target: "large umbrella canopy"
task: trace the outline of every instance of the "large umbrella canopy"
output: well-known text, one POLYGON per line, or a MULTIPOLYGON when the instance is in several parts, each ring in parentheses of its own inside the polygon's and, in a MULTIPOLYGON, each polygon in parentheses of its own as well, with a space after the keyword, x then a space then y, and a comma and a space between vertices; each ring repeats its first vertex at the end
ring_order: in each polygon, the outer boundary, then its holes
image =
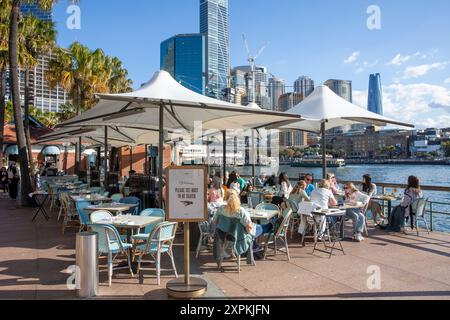
POLYGON ((158 71, 149 82, 139 89, 131 93, 115 94, 99 94, 100 101, 94 108, 82 114, 59 125, 61 127, 85 125, 89 126, 114 125, 118 127, 129 127, 143 129, 159 129, 159 107, 164 105, 164 117, 163 122, 164 130, 171 132, 181 130, 193 131, 201 125, 204 129, 215 129, 219 130, 252 128, 268 126, 284 121, 297 121, 301 119, 300 115, 253 109, 203 96, 186 88, 173 79, 170 74, 165 71, 158 71))
POLYGON ((322 157, 323 177, 325 178, 327 172, 326 151, 326 130, 342 126, 360 123, 364 123, 379 126, 384 126, 391 124, 406 127, 414 127, 413 125, 376 114, 362 108, 340 97, 324 84, 316 88, 312 94, 299 104, 293 108, 289 110, 289 113, 300 115, 307 118, 317 120, 307 120, 282 124, 277 125, 279 129, 312 131, 311 132, 321 133, 322 137, 322 157))
POLYGON ((327 130, 337 127, 359 123, 364 123, 379 126, 384 126, 391 124, 408 127, 414 127, 413 125, 396 120, 371 112, 345 100, 333 92, 331 89, 324 85, 317 87, 314 92, 299 104, 287 112, 299 115, 305 118, 314 119, 316 120, 306 120, 293 123, 291 122, 284 125, 280 125, 278 129, 295 129, 321 133, 321 124, 324 123, 327 130))

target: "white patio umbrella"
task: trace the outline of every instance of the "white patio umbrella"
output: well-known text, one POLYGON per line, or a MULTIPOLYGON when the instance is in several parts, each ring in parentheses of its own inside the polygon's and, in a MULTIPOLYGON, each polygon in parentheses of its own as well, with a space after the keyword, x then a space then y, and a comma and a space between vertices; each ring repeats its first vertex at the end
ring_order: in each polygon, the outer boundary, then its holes
MULTIPOLYGON (((159 134, 159 145, 164 145, 164 131, 171 133, 183 130, 191 132, 201 124, 204 129, 221 130, 226 137, 225 131, 229 129, 247 129, 258 128, 285 122, 299 121, 302 117, 299 115, 253 109, 203 96, 184 87, 172 78, 170 74, 164 71, 158 71, 146 85, 131 93, 115 94, 99 94, 100 101, 94 108, 58 126, 62 127, 79 126, 107 126, 111 125, 121 128, 128 128, 158 130, 159 134)), ((160 187, 162 193, 162 181, 163 161, 159 161, 160 187)))
POLYGON ((325 132, 330 129, 351 124, 362 123, 378 126, 385 126, 389 124, 397 125, 403 127, 414 127, 414 125, 406 123, 380 115, 371 112, 345 100, 334 93, 331 89, 324 85, 317 87, 312 94, 299 104, 288 111, 288 113, 300 115, 303 117, 316 120, 307 120, 282 124, 278 125, 278 129, 299 130, 321 133, 322 139, 323 175, 326 176, 326 153, 325 132))

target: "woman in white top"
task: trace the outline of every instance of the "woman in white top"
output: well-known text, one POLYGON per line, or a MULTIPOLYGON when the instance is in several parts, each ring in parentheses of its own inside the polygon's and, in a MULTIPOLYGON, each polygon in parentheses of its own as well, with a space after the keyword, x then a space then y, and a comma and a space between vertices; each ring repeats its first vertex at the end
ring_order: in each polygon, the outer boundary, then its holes
MULTIPOLYGON (((352 220, 354 225, 354 240, 360 242, 364 240, 362 233, 364 231, 365 221, 365 216, 363 212, 359 208, 346 209, 346 217, 352 220)), ((367 205, 370 199, 369 195, 364 194, 357 189, 353 183, 347 183, 345 186, 346 202, 352 205, 356 205, 360 202, 367 205)))
MULTIPOLYGON (((372 179, 370 175, 366 174, 367 175, 364 175, 362 180, 361 191, 371 197, 375 196, 377 193, 377 187, 373 182, 372 184, 372 179)), ((369 202, 368 209, 369 210, 371 211, 373 220, 376 227, 379 224, 377 218, 379 216, 384 219, 384 214, 383 214, 381 206, 378 202, 374 200, 370 200, 369 202)))
POLYGON ((288 199, 292 190, 292 186, 286 173, 281 173, 279 177, 279 181, 280 189, 279 196, 288 199))
MULTIPOLYGON (((321 180, 318 184, 318 188, 314 190, 311 194, 310 200, 317 206, 322 210, 327 209, 331 206, 336 206, 337 202, 333 194, 330 189, 330 184, 328 180, 321 180)), ((319 238, 321 238, 325 232, 326 228, 326 219, 325 215, 320 217, 316 217, 317 222, 320 223, 320 227, 319 238)), ((304 234, 306 227, 307 223, 306 219, 302 214, 301 223, 299 229, 299 233, 304 234)))

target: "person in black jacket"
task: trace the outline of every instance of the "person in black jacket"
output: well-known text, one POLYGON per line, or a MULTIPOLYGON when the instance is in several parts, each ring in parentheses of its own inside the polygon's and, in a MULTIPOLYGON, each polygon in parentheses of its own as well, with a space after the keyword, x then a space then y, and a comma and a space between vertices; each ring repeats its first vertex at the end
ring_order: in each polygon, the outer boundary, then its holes
POLYGON ((4 193, 8 192, 8 175, 6 167, 2 167, 0 171, 0 182, 4 193))

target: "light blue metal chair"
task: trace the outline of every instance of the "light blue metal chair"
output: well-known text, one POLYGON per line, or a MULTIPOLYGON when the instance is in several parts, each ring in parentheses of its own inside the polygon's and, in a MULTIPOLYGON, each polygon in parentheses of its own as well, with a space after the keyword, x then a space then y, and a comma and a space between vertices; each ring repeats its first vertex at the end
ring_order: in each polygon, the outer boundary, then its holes
POLYGON ((120 201, 118 202, 125 204, 133 204, 137 205, 137 206, 124 213, 126 214, 139 215, 140 209, 140 204, 141 202, 139 198, 135 197, 127 197, 120 199, 120 201))
MULTIPOLYGON (((133 240, 143 241, 148 239, 148 238, 153 230, 157 227, 160 222, 156 223, 154 223, 147 226, 146 226, 144 230, 139 230, 137 234, 133 236, 133 240)), ((165 211, 162 209, 144 209, 140 214, 140 216, 159 217, 160 217, 164 220, 161 221, 165 221, 165 211)))
POLYGON ((128 251, 132 248, 131 244, 124 243, 121 239, 119 234, 117 230, 114 226, 110 225, 100 224, 92 224, 90 229, 98 234, 98 249, 99 255, 107 255, 108 277, 108 282, 110 287, 111 285, 112 277, 114 268, 113 268, 114 259, 120 254, 124 254, 127 258, 128 266, 124 267, 115 268, 117 270, 127 268, 133 278, 134 275, 131 266, 131 261, 130 256, 128 251))
POLYGON ((161 254, 166 253, 171 258, 172 267, 176 277, 178 278, 178 276, 174 260, 172 248, 176 233, 177 226, 176 222, 162 222, 154 229, 145 243, 137 245, 135 245, 135 250, 138 250, 140 253, 138 264, 138 273, 142 270, 152 270, 148 268, 144 268, 140 265, 143 263, 152 263, 153 261, 149 260, 143 260, 144 255, 149 255, 152 257, 156 265, 157 282, 160 286, 160 275, 161 269, 160 264, 161 258, 161 254))
POLYGON ((278 254, 277 253, 277 241, 281 241, 283 243, 285 252, 289 261, 290 261, 290 257, 287 238, 287 234, 292 213, 292 209, 284 209, 283 212, 283 218, 282 222, 278 227, 278 229, 273 231, 269 236, 267 240, 264 244, 264 259, 266 258, 268 246, 273 243, 274 255, 278 254))
POLYGON ((119 202, 123 197, 124 196, 120 193, 115 193, 117 194, 113 194, 111 197, 111 200, 114 202, 119 202))
POLYGON ((102 197, 109 197, 109 192, 108 191, 104 191, 102 195, 104 196, 102 197))
POLYGON ((277 205, 270 203, 262 203, 258 205, 257 205, 255 209, 256 211, 261 210, 278 210, 279 212, 279 207, 277 205))
POLYGON ((90 190, 92 194, 99 194, 101 193, 103 188, 99 187, 91 187, 90 190))
POLYGON ((109 211, 103 210, 99 210, 92 213, 91 212, 90 219, 91 223, 94 224, 100 221, 112 221, 113 216, 109 211))
POLYGON ((87 228, 90 224, 89 214, 86 213, 84 209, 91 205, 89 201, 76 201, 76 207, 80 221, 80 232, 87 229, 87 228))

